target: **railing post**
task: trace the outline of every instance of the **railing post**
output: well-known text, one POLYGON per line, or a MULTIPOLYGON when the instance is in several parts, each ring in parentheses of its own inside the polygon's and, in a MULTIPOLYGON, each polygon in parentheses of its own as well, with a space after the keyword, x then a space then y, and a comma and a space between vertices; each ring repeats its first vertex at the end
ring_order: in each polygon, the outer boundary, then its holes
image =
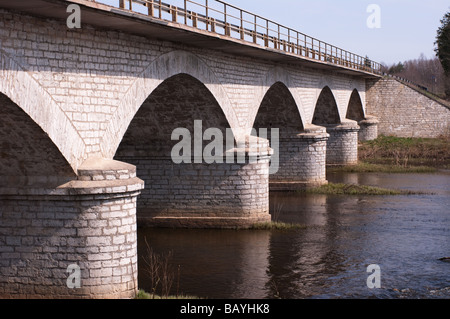
POLYGON ((243 12, 244 11, 240 10, 240 34, 241 40, 245 40, 245 34, 243 22, 243 12))
POLYGON ((320 40, 319 42, 319 48, 318 52, 319 56, 319 60, 322 60, 322 53, 321 46, 322 44, 320 40))
POLYGON ((209 5, 208 0, 205 0, 205 6, 206 22, 206 29, 208 32, 209 28, 209 5))
POLYGON ((150 0, 150 1, 146 3, 146 4, 148 8, 148 15, 152 17, 153 17, 154 13, 154 7, 153 0, 150 0))
POLYGON ((162 0, 159 0, 159 19, 162 19, 162 0))
POLYGON ((187 0, 184 0, 184 24, 187 25, 187 0))
POLYGON ((197 14, 196 12, 192 12, 191 15, 193 26, 195 28, 197 28, 197 14))
POLYGON ((257 18, 255 14, 254 19, 254 28, 253 37, 253 41, 256 45, 257 41, 257 18))
POLYGON ((231 25, 229 23, 225 23, 225 35, 227 36, 231 36, 231 25))
POLYGON ((125 0, 119 0, 119 7, 123 9, 125 9, 125 0))
POLYGON ((304 42, 305 52, 305 56, 309 57, 309 51, 307 51, 308 47, 307 46, 307 37, 308 36, 304 35, 304 42))
MULTIPOLYGON (((226 28, 227 22, 227 5, 228 4, 224 3, 224 22, 225 28, 226 28)), ((225 34, 226 32, 226 31, 225 29, 225 34)))
POLYGON ((216 31, 215 24, 215 20, 214 18, 210 18, 211 32, 215 33, 216 31))
POLYGON ((177 15, 178 17, 177 7, 172 5, 170 5, 170 12, 172 16, 172 20, 173 22, 177 22, 177 15))

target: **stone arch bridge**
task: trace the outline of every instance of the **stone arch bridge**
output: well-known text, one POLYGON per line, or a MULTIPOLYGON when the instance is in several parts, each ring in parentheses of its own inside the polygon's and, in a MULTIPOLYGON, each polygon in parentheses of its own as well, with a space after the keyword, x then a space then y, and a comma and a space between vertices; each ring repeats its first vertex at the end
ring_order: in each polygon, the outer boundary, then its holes
MULTIPOLYGON (((229 16, 214 18, 183 8, 151 1, 117 1, 116 8, 94 1, 34 0, 2 1, 0 8, 0 296, 36 298, 55 297, 104 298, 125 298, 134 296, 137 290, 137 251, 136 234, 137 220, 143 225, 178 227, 248 227, 256 222, 269 221, 269 190, 294 190, 326 183, 326 164, 351 164, 357 162, 357 140, 377 137, 377 121, 366 112, 366 81, 379 78, 377 64, 371 61, 305 36, 288 29, 289 38, 283 38, 278 24, 278 37, 249 26, 225 22, 229 16), (243 162, 173 164, 171 150, 175 143, 170 136, 175 128, 185 128, 194 133, 195 120, 201 120, 204 128, 231 129, 236 144, 224 151, 233 157, 240 152, 245 154, 243 162), (250 137, 253 128, 279 128, 278 149, 270 148, 271 138, 250 137), (68 4, 78 4, 81 9, 81 29, 69 29, 66 24, 68 4), (79 265, 82 286, 71 290, 66 283, 68 265, 79 265), (276 155, 280 162, 277 173, 269 174, 270 160, 276 155), (145 13, 133 11, 145 5, 145 13), (251 153, 259 161, 250 161, 251 153), (202 20, 207 29, 199 28, 202 20)), ((250 13, 240 10, 241 17, 250 13)))

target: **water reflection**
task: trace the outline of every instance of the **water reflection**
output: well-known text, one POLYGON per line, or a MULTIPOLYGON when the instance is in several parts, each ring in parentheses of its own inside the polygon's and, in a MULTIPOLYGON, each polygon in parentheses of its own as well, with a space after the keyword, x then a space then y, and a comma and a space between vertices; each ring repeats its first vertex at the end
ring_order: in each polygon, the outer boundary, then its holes
MULTIPOLYGON (((299 223, 307 225, 306 229, 283 231, 241 231, 139 229, 139 254, 142 258, 144 236, 156 251, 162 252, 173 251, 175 265, 180 265, 181 272, 179 290, 184 293, 210 298, 368 298, 372 297, 381 298, 450 298, 450 264, 437 260, 444 256, 450 256, 450 216, 448 212, 450 205, 450 174, 425 175, 347 174, 340 176, 330 176, 331 181, 430 191, 434 195, 406 196, 337 196, 272 193, 270 197, 272 215, 282 221, 299 223), (379 264, 382 270, 382 289, 371 290, 366 287, 367 274, 366 269, 369 264, 379 264)), ((146 289, 148 281, 140 268, 139 283, 141 288, 146 289)))
MULTIPOLYGON (((145 237, 150 245, 154 248, 157 253, 172 251, 174 256, 174 265, 180 265, 180 293, 213 298, 252 298, 256 299, 267 298, 267 270, 269 266, 269 247, 271 235, 271 231, 259 231, 205 230, 143 229, 139 229, 139 243, 143 242, 145 237)), ((150 283, 146 280, 144 272, 141 267, 139 274, 141 278, 140 288, 150 290, 150 283)), ((144 245, 139 245, 141 249, 138 254, 142 256, 146 253, 144 245)))

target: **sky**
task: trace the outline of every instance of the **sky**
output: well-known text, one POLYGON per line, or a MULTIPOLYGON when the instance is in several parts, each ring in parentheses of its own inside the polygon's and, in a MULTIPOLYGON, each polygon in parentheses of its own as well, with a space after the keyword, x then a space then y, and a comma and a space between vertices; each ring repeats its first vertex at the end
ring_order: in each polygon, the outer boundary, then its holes
POLYGON ((372 60, 390 65, 396 63, 418 58, 423 53, 427 59, 435 56, 434 45, 437 31, 446 12, 450 11, 450 0, 444 0, 314 0, 226 0, 226 2, 239 7, 326 42, 362 56, 367 56, 372 60), (367 21, 375 11, 366 11, 371 4, 377 5, 380 10, 380 28, 368 28, 367 21))

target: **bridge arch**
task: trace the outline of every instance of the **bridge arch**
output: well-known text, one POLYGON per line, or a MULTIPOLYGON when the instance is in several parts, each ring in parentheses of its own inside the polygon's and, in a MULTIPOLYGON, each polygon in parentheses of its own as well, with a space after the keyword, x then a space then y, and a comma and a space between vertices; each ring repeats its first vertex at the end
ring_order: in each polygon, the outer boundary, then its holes
POLYGON ((267 211, 267 197, 248 197, 247 194, 256 194, 256 189, 267 187, 267 174, 264 168, 268 163, 267 154, 262 158, 265 162, 251 163, 248 156, 243 157, 244 162, 235 161, 236 150, 233 135, 228 134, 230 125, 221 106, 207 86, 198 79, 186 73, 181 73, 169 77, 150 93, 134 116, 118 148, 114 158, 119 161, 135 165, 137 176, 146 182, 137 203, 137 215, 139 223, 143 225, 178 227, 196 227, 197 223, 203 227, 210 224, 214 227, 230 227, 236 223, 271 218, 267 211), (242 175, 251 174, 261 179, 255 186, 244 183, 242 175), (178 151, 182 159, 173 159, 175 146, 184 145, 181 153, 181 146, 178 151), (228 144, 222 144, 221 135, 228 144), (215 148, 207 150, 214 142, 215 148), (201 153, 197 152, 199 145, 201 153), (231 160, 227 157, 231 153, 231 160), (219 130, 208 130, 212 128, 219 130))
POLYGON ((35 185, 56 187, 77 177, 71 166, 63 155, 49 137, 37 123, 32 119, 15 103, 5 95, 0 92, 0 187, 15 188, 35 185))
POLYGON ((325 86, 321 91, 320 95, 318 96, 313 115, 312 124, 317 125, 326 125, 339 124, 341 121, 337 100, 333 92, 329 86, 325 86))
POLYGON ((134 116, 123 137, 115 155, 128 157, 131 148, 131 154, 138 156, 142 154, 170 158, 172 145, 177 143, 172 141, 172 132, 178 128, 187 129, 191 134, 192 139, 195 131, 194 121, 201 120, 202 138, 204 129, 217 128, 221 130, 224 138, 226 137, 226 131, 230 126, 225 114, 214 96, 200 80, 186 73, 181 73, 167 78, 155 89, 150 93, 134 116))
POLYGON ((150 64, 127 91, 120 101, 117 109, 107 127, 101 142, 101 149, 104 157, 109 158, 113 158, 130 124, 145 101, 164 81, 178 74, 186 74, 196 79, 204 85, 216 100, 221 108, 232 130, 236 131, 239 126, 237 116, 234 111, 233 106, 220 82, 214 73, 205 62, 195 55, 189 52, 183 51, 172 51, 160 56, 150 63, 150 64))
POLYGON ((84 142, 67 116, 47 91, 43 89, 33 77, 28 73, 12 58, 0 49, 0 93, 5 95, 8 99, 16 105, 44 132, 59 151, 75 173, 84 160, 86 159, 84 142))
POLYGON ((252 114, 251 112, 249 127, 252 128, 256 122, 258 114, 260 113, 263 102, 269 96, 268 93, 273 93, 274 86, 278 92, 284 92, 287 98, 295 103, 295 107, 300 120, 299 127, 304 127, 305 113, 300 95, 297 91, 289 74, 288 71, 278 66, 271 69, 261 80, 259 85, 257 85, 255 96, 255 103, 252 109, 252 114), (285 90, 280 88, 283 86, 285 90))
POLYGON ((351 94, 350 97, 347 110, 346 119, 354 120, 358 122, 359 122, 365 119, 365 112, 362 101, 361 97, 358 90, 354 89, 351 94))
POLYGON ((288 87, 283 82, 277 81, 267 91, 258 109, 258 112, 254 121, 253 125, 255 129, 262 128, 276 128, 280 129, 280 134, 284 135, 287 134, 297 134, 304 129, 303 122, 294 97, 288 87))

